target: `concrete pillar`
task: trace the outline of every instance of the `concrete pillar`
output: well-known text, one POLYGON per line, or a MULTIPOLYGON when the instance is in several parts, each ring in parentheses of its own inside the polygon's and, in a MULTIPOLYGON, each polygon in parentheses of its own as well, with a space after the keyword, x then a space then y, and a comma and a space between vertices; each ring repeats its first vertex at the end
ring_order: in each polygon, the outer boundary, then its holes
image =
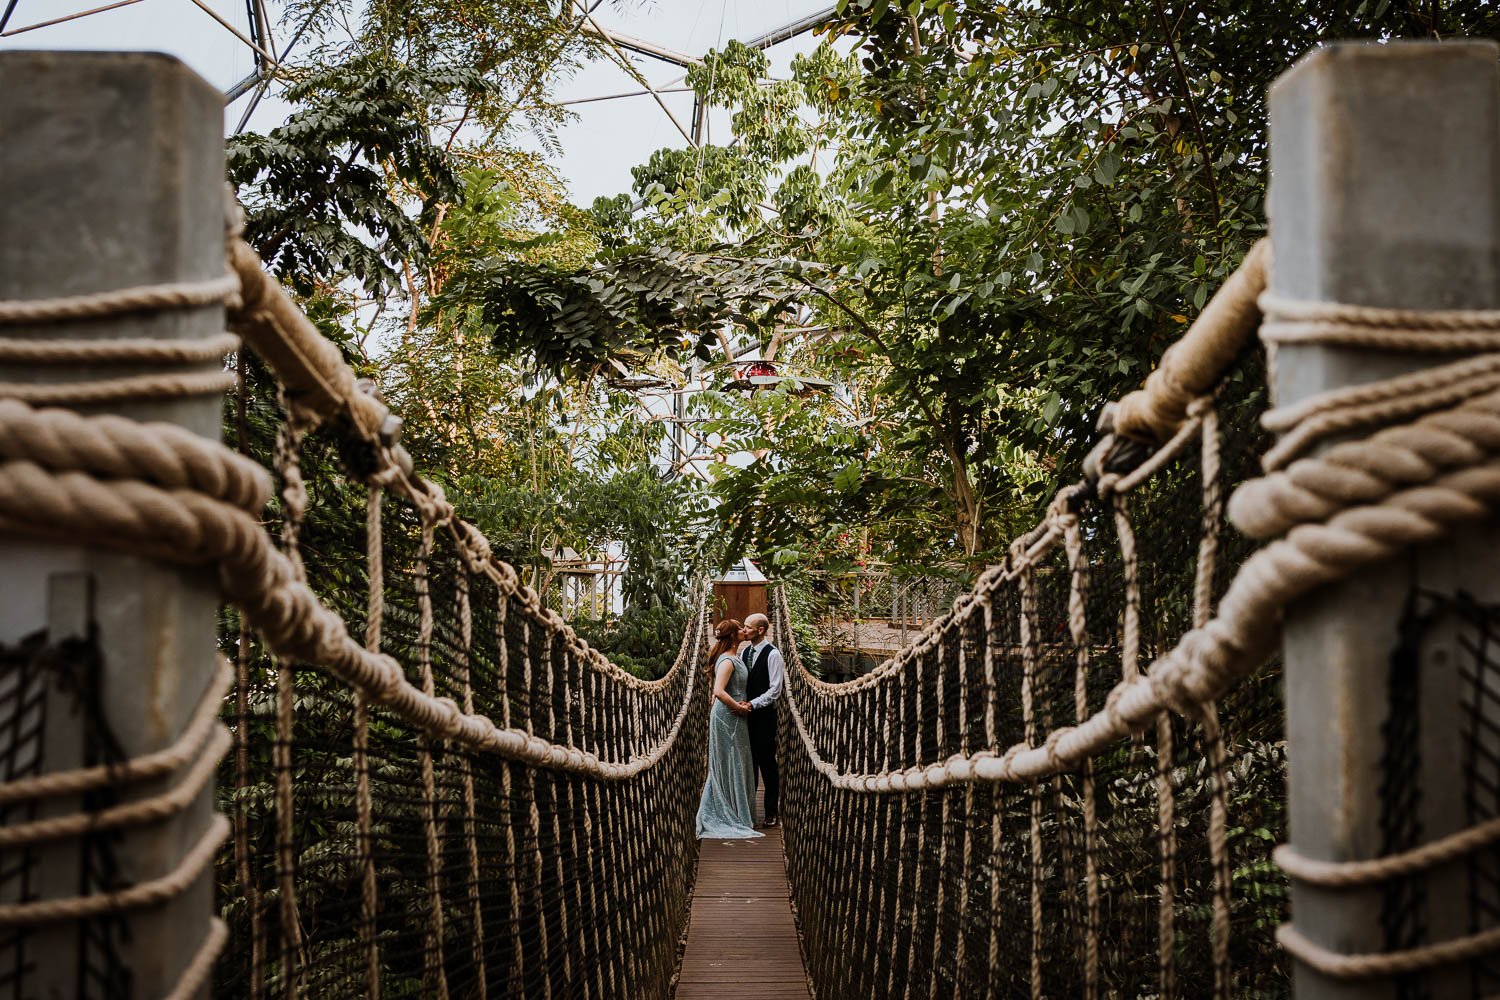
MULTIPOLYGON (((0 52, 0 125, 0 299, 21 300, 109 291, 137 285, 223 277, 224 167, 222 105, 216 90, 181 64, 160 54, 0 52)), ((11 646, 30 634, 48 630, 53 641, 95 627, 103 657, 99 695, 105 724, 128 758, 165 748, 177 739, 216 671, 217 590, 210 573, 73 546, 0 536, 0 643, 11 646)), ((132 996, 159 997, 170 989, 205 937, 214 908, 212 866, 193 887, 165 905, 128 912, 129 933, 114 936, 132 996)), ((112 849, 123 881, 134 884, 162 876, 202 837, 212 820, 212 789, 170 821, 128 829, 112 849)), ((223 331, 223 308, 214 306, 80 323, 5 328, 0 335, 41 339, 200 338, 223 331)), ((67 921, 37 928, 26 953, 35 964, 18 996, 79 996, 79 927, 67 921)), ((48 680, 43 772, 70 770, 83 765, 83 737, 74 699, 48 680)), ((161 402, 113 403, 85 409, 179 424, 217 441, 223 400, 211 396, 161 402)), ((40 849, 33 887, 38 898, 71 897, 79 893, 80 847, 75 839, 40 849)), ((43 367, 0 365, 0 381, 68 381, 147 372, 143 366, 43 367)), ((77 812, 77 798, 50 801, 41 815, 77 812)), ((129 789, 124 801, 162 790, 158 783, 129 789)), ((14 734, 0 731, 0 756, 14 734)))
MULTIPOLYGON (((1268 207, 1274 243, 1272 290, 1283 297, 1381 307, 1447 309, 1500 307, 1500 78, 1497 45, 1487 42, 1342 44, 1314 51, 1285 73, 1270 90, 1272 179, 1268 207)), ((1414 740, 1419 762, 1413 807, 1423 843, 1465 827, 1457 663, 1464 658, 1451 631, 1429 634, 1419 658, 1415 718, 1392 716, 1391 656, 1409 596, 1417 586, 1449 596, 1465 589, 1483 601, 1500 603, 1500 529, 1489 523, 1320 591, 1288 613, 1285 652, 1291 842, 1299 853, 1313 859, 1360 860, 1384 854, 1382 782, 1388 739, 1414 740)), ((1276 357, 1275 402, 1291 404, 1328 389, 1371 382, 1453 359, 1316 345, 1286 345, 1276 357)), ((1297 929, 1314 941, 1340 953, 1386 951, 1385 889, 1331 892, 1293 883, 1292 906, 1297 929)), ((1448 940, 1471 932, 1466 868, 1460 863, 1434 870, 1424 881, 1426 941, 1448 940)), ((1293 975, 1297 998, 1396 998, 1399 986, 1391 981, 1335 982, 1299 964, 1293 975)), ((1469 969, 1462 965, 1425 976, 1432 1000, 1471 995, 1469 969)))

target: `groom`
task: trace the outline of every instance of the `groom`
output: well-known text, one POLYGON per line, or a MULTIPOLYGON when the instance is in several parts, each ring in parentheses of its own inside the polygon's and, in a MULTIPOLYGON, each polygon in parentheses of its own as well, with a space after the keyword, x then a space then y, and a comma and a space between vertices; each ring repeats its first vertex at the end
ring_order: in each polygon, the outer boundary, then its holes
POLYGON ((779 824, 778 806, 779 784, 775 755, 777 727, 776 704, 783 690, 785 664, 781 653, 767 638, 769 623, 765 615, 756 613, 746 617, 744 625, 750 645, 743 655, 748 668, 746 694, 751 706, 748 724, 752 757, 758 781, 764 781, 765 826, 773 827, 779 824))

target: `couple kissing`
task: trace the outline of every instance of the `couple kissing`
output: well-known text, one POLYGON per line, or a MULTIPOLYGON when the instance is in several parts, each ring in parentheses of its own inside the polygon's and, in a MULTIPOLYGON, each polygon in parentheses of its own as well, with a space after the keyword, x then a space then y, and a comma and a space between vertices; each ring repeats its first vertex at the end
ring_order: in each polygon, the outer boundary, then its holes
POLYGON ((695 823, 698 839, 739 839, 763 836, 756 829, 754 811, 757 780, 765 782, 764 826, 778 826, 778 776, 775 756, 777 724, 776 705, 784 686, 785 664, 780 650, 766 638, 770 624, 764 614, 750 614, 742 624, 732 618, 720 622, 715 629, 715 643, 709 655, 714 682, 709 723, 708 772, 695 823))

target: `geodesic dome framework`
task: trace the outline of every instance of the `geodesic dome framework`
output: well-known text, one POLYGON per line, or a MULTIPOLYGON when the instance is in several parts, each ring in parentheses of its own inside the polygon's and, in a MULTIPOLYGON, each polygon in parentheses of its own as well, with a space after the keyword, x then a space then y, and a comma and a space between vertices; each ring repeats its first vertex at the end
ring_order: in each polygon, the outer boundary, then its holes
MULTIPOLYGON (((276 81, 279 67, 307 40, 308 30, 332 0, 290 13, 280 0, 76 0, 64 6, 47 0, 0 0, 0 48, 160 49, 178 55, 223 90, 233 132, 242 131, 276 81)), ((661 40, 631 34, 611 24, 612 8, 602 0, 560 0, 559 18, 572 18, 574 30, 594 36, 605 43, 599 62, 612 65, 639 89, 587 94, 560 102, 572 107, 650 96, 683 141, 695 146, 702 142, 706 116, 674 114, 668 96, 689 93, 681 77, 653 84, 647 77, 663 65, 685 70, 701 61, 699 56, 661 40)), ((769 49, 813 30, 835 13, 832 5, 787 2, 773 23, 746 32, 744 20, 765 21, 763 5, 746 4, 741 0, 723 0, 716 44, 728 40, 723 32, 728 11, 739 8, 755 13, 753 18, 736 18, 737 35, 750 48, 769 49)), ((695 3, 681 11, 683 20, 692 14, 694 30, 702 20, 703 8, 695 3)))

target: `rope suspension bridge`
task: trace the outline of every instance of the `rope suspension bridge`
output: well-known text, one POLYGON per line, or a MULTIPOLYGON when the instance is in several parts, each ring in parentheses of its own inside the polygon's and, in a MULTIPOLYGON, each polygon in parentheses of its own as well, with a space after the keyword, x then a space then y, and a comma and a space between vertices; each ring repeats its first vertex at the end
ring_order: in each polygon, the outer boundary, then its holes
POLYGON ((1500 88, 1493 44, 1326 49, 1288 72, 1273 94, 1274 240, 1259 243, 1139 391, 1112 404, 1081 482, 1057 496, 1043 521, 887 662, 847 683, 825 683, 806 662, 787 590, 772 589, 773 635, 789 661, 780 725, 785 831, 735 855, 693 838, 705 770, 710 602, 701 585, 671 670, 647 682, 612 664, 543 604, 400 444, 399 421, 265 270, 224 207, 216 96, 177 65, 145 57, 0 55, 0 91, 38 96, 117 86, 142 98, 108 123, 86 106, 0 109, 0 176, 28 197, 8 210, 0 262, 0 514, 10 565, 0 638, 0 993, 30 996, 666 997, 672 995, 1059 997, 1485 996, 1500 988, 1500 660, 1494 651, 1500 580, 1465 554, 1493 542, 1500 495, 1500 207, 1500 88), (1426 224, 1479 191, 1481 228, 1434 249, 1426 224), (744 896, 779 906, 776 962, 735 952, 771 919, 727 904, 744 896), (1417 159, 1454 162, 1486 142, 1444 185, 1401 184, 1417 159), (104 165, 35 130, 98 137, 120 162, 104 165), (1363 169, 1418 195, 1399 203, 1345 181, 1363 169), (700 976, 705 948, 726 952, 730 971, 700 976), (1471 116, 1462 128, 1428 113, 1436 99, 1471 116), (1399 157, 1369 119, 1404 130, 1399 157), (1366 240, 1382 224, 1426 242, 1366 240), (1355 237, 1321 219, 1361 219, 1355 237))

